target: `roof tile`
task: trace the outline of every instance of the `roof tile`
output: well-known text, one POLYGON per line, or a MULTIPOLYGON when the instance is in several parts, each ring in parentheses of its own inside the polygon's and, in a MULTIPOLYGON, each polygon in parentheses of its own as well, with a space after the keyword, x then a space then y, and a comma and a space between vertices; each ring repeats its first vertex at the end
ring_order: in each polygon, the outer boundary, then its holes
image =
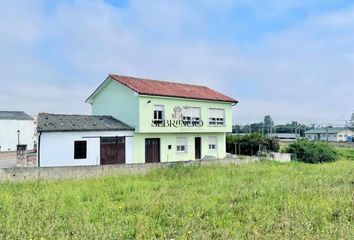
POLYGON ((110 116, 84 115, 71 115, 57 114, 41 113, 38 115, 38 119, 37 132, 54 132, 77 131, 112 131, 131 130, 135 129, 122 122, 110 116))
POLYGON ((215 91, 207 87, 203 86, 170 82, 131 77, 112 74, 108 75, 114 80, 126 86, 139 94, 144 95, 149 95, 162 96, 182 98, 187 98, 204 100, 221 101, 226 102, 237 103, 238 101, 232 98, 215 91))

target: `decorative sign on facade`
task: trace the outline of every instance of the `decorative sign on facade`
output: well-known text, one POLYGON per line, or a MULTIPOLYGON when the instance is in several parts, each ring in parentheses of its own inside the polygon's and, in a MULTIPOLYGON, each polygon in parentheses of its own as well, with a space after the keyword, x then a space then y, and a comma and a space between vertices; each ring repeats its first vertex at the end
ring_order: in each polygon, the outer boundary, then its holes
POLYGON ((200 109, 198 108, 194 108, 184 107, 182 108, 178 106, 176 106, 173 110, 172 118, 170 119, 166 119, 157 117, 155 116, 159 116, 159 114, 154 114, 155 118, 152 122, 151 126, 154 127, 169 127, 173 128, 186 127, 202 127, 204 126, 204 122, 200 119, 200 109))

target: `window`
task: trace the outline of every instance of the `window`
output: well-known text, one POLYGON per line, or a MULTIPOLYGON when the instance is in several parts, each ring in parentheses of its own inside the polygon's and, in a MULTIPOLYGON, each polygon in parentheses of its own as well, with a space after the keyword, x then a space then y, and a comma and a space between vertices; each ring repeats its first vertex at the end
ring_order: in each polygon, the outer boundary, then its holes
POLYGON ((223 109, 209 109, 209 125, 212 126, 224 126, 225 124, 225 110, 223 109))
POLYGON ((217 138, 215 137, 209 137, 209 150, 216 150, 217 146, 217 138))
POLYGON ((188 126, 196 126, 200 125, 201 121, 201 111, 199 107, 183 107, 182 112, 183 119, 184 123, 188 124, 188 126))
POLYGON ((75 141, 74 144, 74 159, 86 159, 87 157, 87 141, 75 141))
POLYGON ((162 124, 164 116, 163 111, 164 113, 164 106, 159 105, 155 105, 154 108, 154 119, 153 119, 155 124, 162 124))
POLYGON ((185 138, 177 138, 177 152, 187 152, 187 139, 185 138))

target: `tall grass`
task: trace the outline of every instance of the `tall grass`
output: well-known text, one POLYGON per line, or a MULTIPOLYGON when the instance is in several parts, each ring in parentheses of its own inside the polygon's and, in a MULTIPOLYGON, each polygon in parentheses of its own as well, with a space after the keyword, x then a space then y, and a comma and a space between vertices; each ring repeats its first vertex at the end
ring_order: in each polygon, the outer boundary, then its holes
POLYGON ((354 161, 354 148, 350 148, 340 147, 336 149, 338 150, 337 151, 339 155, 342 159, 345 159, 354 161))
POLYGON ((145 175, 116 176, 89 180, 71 180, 51 182, 5 183, 0 184, 0 239, 158 239, 325 239, 354 239, 354 161, 339 161, 334 163, 314 165, 298 163, 283 164, 268 162, 239 166, 186 166, 175 165, 165 169, 157 169, 145 175))

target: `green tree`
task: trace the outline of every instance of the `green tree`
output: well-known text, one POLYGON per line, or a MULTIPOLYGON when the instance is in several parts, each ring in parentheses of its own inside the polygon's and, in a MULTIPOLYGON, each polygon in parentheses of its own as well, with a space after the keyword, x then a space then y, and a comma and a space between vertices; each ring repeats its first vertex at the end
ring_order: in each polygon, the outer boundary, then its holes
POLYGON ((264 121, 264 126, 266 130, 267 135, 268 134, 272 134, 273 132, 274 123, 271 117, 272 116, 267 115, 269 116, 265 116, 264 121))

